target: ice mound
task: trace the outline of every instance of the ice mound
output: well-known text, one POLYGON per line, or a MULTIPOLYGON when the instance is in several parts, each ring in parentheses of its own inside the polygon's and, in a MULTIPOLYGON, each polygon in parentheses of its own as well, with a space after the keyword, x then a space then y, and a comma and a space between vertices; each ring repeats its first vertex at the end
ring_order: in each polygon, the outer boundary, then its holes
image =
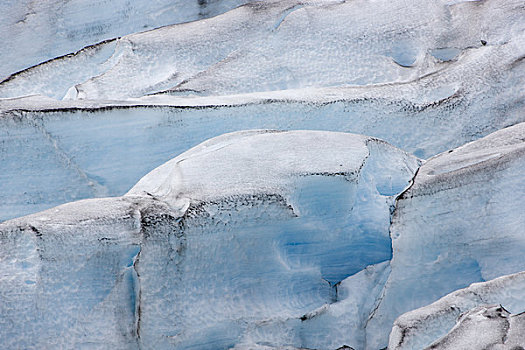
POLYGON ((376 304, 370 290, 380 291, 391 256, 390 215, 395 196, 406 188, 420 163, 416 158, 375 138, 351 134, 310 131, 282 132, 259 130, 228 134, 203 143, 151 172, 123 197, 86 200, 67 204, 36 214, 8 221, 0 225, 0 294, 0 335, 6 348, 52 345, 56 347, 107 346, 113 348, 219 348, 245 344, 300 347, 315 343, 322 347, 330 339, 305 329, 316 329, 317 313, 322 324, 342 320, 352 328, 343 333, 336 327, 333 342, 363 344, 364 318, 376 304))

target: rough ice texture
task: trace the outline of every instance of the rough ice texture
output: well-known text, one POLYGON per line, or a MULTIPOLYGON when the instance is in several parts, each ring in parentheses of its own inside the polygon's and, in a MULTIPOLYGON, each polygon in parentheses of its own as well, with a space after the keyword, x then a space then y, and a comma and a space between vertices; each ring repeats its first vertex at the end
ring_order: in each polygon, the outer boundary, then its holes
POLYGON ((395 321, 390 337, 388 348, 392 350, 413 349, 504 349, 515 350, 525 346, 525 323, 523 311, 525 311, 525 272, 504 276, 487 282, 477 283, 452 293, 442 298, 430 305, 404 314, 395 321))
MULTIPOLYGON (((72 56, 62 57, 20 73, 0 85, 0 97, 12 97, 33 94, 49 95, 55 98, 92 99, 120 99, 158 93, 183 94, 217 94, 222 95, 262 91, 272 91, 296 88, 350 85, 361 86, 396 84, 411 86, 432 85, 430 91, 420 97, 420 101, 448 98, 469 85, 459 75, 472 75, 470 80, 496 78, 499 72, 506 72, 514 65, 521 66, 524 36, 523 9, 519 0, 501 2, 493 0, 452 4, 448 1, 392 1, 286 0, 251 3, 210 19, 170 26, 131 35, 86 49, 72 56), (457 53, 453 56, 447 49, 457 53)), ((415 89, 411 94, 421 94, 415 89)))
MULTIPOLYGON (((396 195, 407 185, 419 163, 416 158, 373 138, 378 137, 424 159, 524 121, 525 83, 525 10, 522 1, 296 0, 255 2, 213 18, 114 37, 164 24, 220 13, 238 2, 186 2, 180 20, 164 2, 50 1, 31 2, 34 11, 16 14, 27 2, 1 4, 0 32, 13 39, 4 43, 0 76, 89 43, 93 45, 11 75, 0 84, 0 220, 88 197, 121 196, 151 169, 211 137, 244 129, 315 129, 352 132, 373 137, 317 132, 244 132, 213 139, 185 153, 143 178, 125 197, 76 202, 0 225, 0 315, 1 338, 8 348, 77 347, 146 348, 333 349, 343 346, 375 350, 386 346, 391 324, 403 312, 428 304, 472 283, 523 270, 524 184, 523 125, 515 126, 427 161, 410 189, 401 195, 391 223, 396 195), (207 5, 210 13, 196 13, 196 4, 207 5), (91 5, 112 7, 110 12, 92 10, 91 5)), ((484 347, 500 335, 520 340, 521 317, 491 306, 473 305, 455 327, 455 319, 417 333, 436 337, 421 345, 448 348, 473 346, 472 329, 484 329, 477 345, 484 347)))
POLYGON ((428 304, 457 289, 465 287, 474 282, 489 280, 499 276, 525 270, 525 261, 521 258, 525 247, 525 218, 523 211, 525 192, 525 122, 494 133, 477 141, 431 158, 419 170, 412 185, 398 200, 391 228, 393 250, 392 271, 385 286, 381 303, 367 326, 369 348, 374 349, 386 345, 388 331, 396 316, 408 311, 428 304))
MULTIPOLYGON (((0 220, 28 214, 70 201, 84 198, 122 195, 148 171, 198 143, 222 133, 245 129, 261 128, 288 129, 316 129, 353 132, 377 136, 412 153, 424 157, 458 146, 523 118, 518 106, 502 110, 488 101, 492 98, 497 101, 502 96, 480 97, 479 103, 452 101, 422 107, 408 101, 350 98, 339 100, 336 96, 326 102, 317 95, 295 102, 271 102, 265 101, 243 105, 242 100, 235 106, 177 108, 173 107, 133 107, 94 109, 92 104, 82 105, 84 109, 77 110, 65 109, 53 112, 23 112, 10 110, 0 117, 0 166, 3 170, 0 174, 0 220)), ((53 109, 54 104, 45 104, 44 109, 53 109)), ((32 109, 30 104, 21 108, 32 109)), ((13 105, 7 108, 18 108, 13 105)))
POLYGON ((22 72, 1 84, 0 95, 4 98, 38 93, 55 97, 99 99, 137 97, 158 92, 226 94, 310 87, 350 85, 378 85, 389 90, 391 83, 403 85, 408 91, 402 95, 421 94, 412 85, 433 87, 419 97, 421 101, 445 99, 470 86, 466 81, 462 82, 458 75, 470 75, 475 82, 479 77, 500 79, 495 71, 508 71, 511 65, 521 65, 519 60, 523 54, 523 12, 518 1, 499 2, 491 1, 450 4, 438 1, 430 5, 419 1, 390 2, 293 1, 287 0, 249 4, 212 19, 167 27, 128 36, 84 50, 75 55, 58 59, 22 72), (451 46, 462 53, 449 59, 434 52, 451 46), (427 78, 436 76, 443 77, 434 81, 427 78), (350 26, 347 18, 355 19, 350 26))
POLYGON ((258 128, 288 130, 293 129, 312 129, 351 132, 378 137, 421 158, 426 158, 476 139, 502 128, 524 121, 525 86, 524 13, 521 1, 407 1, 287 1, 252 3, 211 19, 164 27, 86 48, 77 54, 59 58, 22 72, 0 83, 0 96, 9 98, 0 101, 0 220, 28 214, 70 201, 84 198, 122 195, 147 172, 206 139, 228 132, 258 128))
POLYGON ((456 326, 446 336, 427 347, 425 350, 438 349, 446 350, 461 349, 490 349, 521 350, 525 344, 525 314, 511 315, 504 308, 499 305, 481 306, 474 309, 461 316, 456 326))
POLYGON ((0 224, 0 337, 5 348, 77 347, 214 349, 241 346, 330 348, 348 345, 360 348, 364 342, 364 324, 376 302, 373 294, 381 290, 389 270, 385 262, 391 258, 390 213, 395 196, 406 188, 419 164, 416 158, 379 140, 359 135, 310 131, 278 132, 258 130, 224 135, 201 144, 151 172, 124 197, 82 200, 0 224))
POLYGON ((146 1, 136 0, 132 1, 116 0, 112 1, 96 0, 75 0, 71 1, 45 0, 34 1, 26 0, 9 1, 0 2, 0 37, 4 38, 0 51, 0 80, 10 74, 51 59, 81 49, 85 46, 105 40, 170 24, 195 20, 217 15, 249 1, 247 0, 162 0, 146 1))

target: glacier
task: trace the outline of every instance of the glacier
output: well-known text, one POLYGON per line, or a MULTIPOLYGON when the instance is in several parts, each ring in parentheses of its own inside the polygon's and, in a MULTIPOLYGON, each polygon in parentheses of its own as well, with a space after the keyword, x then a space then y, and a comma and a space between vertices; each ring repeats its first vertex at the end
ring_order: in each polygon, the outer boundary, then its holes
MULTIPOLYGON (((274 346, 291 345, 298 347, 327 340, 307 331, 318 328, 305 315, 332 304, 333 311, 325 317, 332 323, 344 316, 347 324, 356 324, 359 328, 339 335, 361 343, 364 334, 363 321, 355 323, 351 315, 368 314, 375 303, 360 304, 370 290, 364 286, 384 280, 385 263, 391 258, 391 245, 389 236, 390 212, 396 194, 406 188, 420 163, 418 159, 377 139, 352 134, 311 131, 280 132, 260 130, 227 134, 202 143, 152 171, 122 197, 82 200, 0 224, 1 254, 0 331, 3 345, 9 348, 36 346, 77 347, 87 344, 117 348, 220 348, 252 341, 285 323, 282 334, 273 331, 274 346), (292 326, 305 322, 305 328, 302 332, 292 326), (344 306, 334 304, 340 297, 344 306), (16 336, 23 328, 25 336, 16 336)), ((270 337, 265 337, 265 344, 272 342, 270 337)))
MULTIPOLYGON (((50 101, 32 98, 10 101, 0 108, 0 168, 0 221, 28 214, 71 201, 86 198, 123 195, 146 173, 177 155, 205 140, 228 132, 259 128, 286 130, 318 130, 351 132, 378 137, 421 158, 425 158, 466 143, 523 119, 523 114, 505 109, 499 119, 495 120, 496 113, 486 113, 488 106, 480 102, 478 107, 471 107, 458 119, 454 101, 420 108, 413 104, 392 100, 363 99, 350 97, 344 100, 332 99, 324 101, 313 95, 311 98, 292 101, 259 100, 231 105, 228 100, 207 102, 201 106, 189 100, 193 105, 187 106, 125 104, 94 106, 88 102, 61 107, 50 101), (442 121, 437 126, 436 119, 442 121)), ((495 100, 502 101, 499 95, 494 95, 495 100)))
POLYGON ((59 347, 75 347, 86 344, 116 348, 217 348, 256 349, 287 348, 334 349, 347 345, 355 349, 378 349, 386 343, 392 322, 389 348, 395 349, 453 349, 462 344, 482 344, 475 331, 487 326, 485 344, 497 344, 498 334, 508 334, 509 344, 520 344, 523 273, 473 285, 393 321, 398 316, 466 285, 525 269, 519 252, 523 250, 520 219, 521 196, 525 122, 442 154, 424 162, 380 140, 364 136, 334 132, 253 130, 227 134, 208 140, 160 166, 141 179, 125 196, 78 201, 0 224, 2 244, 2 336, 8 348, 53 344, 59 347), (27 336, 17 336, 22 323, 31 320, 27 336), (502 227, 509 211, 516 222, 502 227), (476 205, 484 206, 483 221, 476 205), (481 183, 487 188, 470 191, 481 183), (451 199, 459 209, 450 210, 451 199), (44 332, 53 324, 53 332, 44 332))
POLYGON ((311 0, 87 1, 25 0, 0 3, 0 34, 6 39, 0 50, 0 338, 1 348, 172 349, 358 349, 500 349, 517 350, 525 348, 523 289, 525 129, 525 8, 521 0, 392 0, 311 0))

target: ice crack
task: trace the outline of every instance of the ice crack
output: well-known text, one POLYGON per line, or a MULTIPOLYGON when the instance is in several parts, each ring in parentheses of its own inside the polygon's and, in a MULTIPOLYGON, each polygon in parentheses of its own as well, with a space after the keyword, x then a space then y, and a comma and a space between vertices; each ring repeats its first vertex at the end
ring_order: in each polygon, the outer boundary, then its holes
POLYGON ((108 190, 106 187, 90 176, 74 162, 73 158, 65 151, 61 148, 58 141, 45 127, 43 121, 37 122, 36 120, 27 118, 28 123, 37 129, 51 145, 55 153, 65 168, 69 168, 74 170, 80 178, 84 180, 91 189, 94 197, 104 197, 108 195, 108 190))

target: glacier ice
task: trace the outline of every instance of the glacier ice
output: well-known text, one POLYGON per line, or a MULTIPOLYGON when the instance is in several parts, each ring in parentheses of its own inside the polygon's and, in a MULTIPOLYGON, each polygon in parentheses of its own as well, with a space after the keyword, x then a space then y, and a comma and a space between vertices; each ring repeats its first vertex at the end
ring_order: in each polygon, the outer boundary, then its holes
POLYGON ((195 1, 174 0, 132 1, 75 0, 71 1, 43 0, 38 1, 19 0, 15 1, 3 1, 0 5, 0 36, 4 38, 0 53, 2 64, 0 68, 0 78, 5 78, 10 74, 51 59, 71 53, 91 44, 133 33, 175 23, 190 21, 217 15, 249 1, 250 0, 213 0, 195 1))
MULTIPOLYGON (((122 195, 149 170, 207 139, 228 132, 258 128, 287 130, 308 129, 351 132, 378 137, 421 158, 426 158, 476 139, 502 128, 524 121, 524 90, 517 88, 525 84, 523 64, 523 14, 520 1, 435 1, 431 5, 417 1, 287 1, 252 3, 210 19, 159 28, 86 47, 78 52, 43 63, 14 75, 0 83, 0 169, 0 220, 28 214, 70 201, 85 198, 122 195)), ((226 5, 232 2, 208 2, 208 6, 226 5)), ((66 6, 80 5, 80 0, 66 6)))
POLYGON ((368 324, 368 344, 372 350, 386 343, 387 331, 397 315, 428 304, 447 294, 470 284, 525 270, 525 261, 521 258, 525 247, 523 232, 525 221, 523 213, 525 182, 524 172, 525 166, 525 122, 515 126, 500 130, 486 137, 429 159, 418 171, 412 186, 399 197, 393 217, 391 229, 393 256, 391 263, 391 272, 385 286, 381 302, 368 324))
POLYGON ((468 287, 452 293, 427 306, 409 312, 401 316, 395 321, 390 337, 388 348, 392 350, 429 348, 427 349, 480 349, 484 348, 499 349, 517 349, 525 344, 525 325, 523 317, 525 309, 523 294, 525 290, 525 271, 516 274, 503 276, 487 282, 475 283, 468 287))
POLYGON ((437 349, 484 348, 516 350, 523 346, 523 232, 524 106, 525 13, 522 1, 416 0, 326 0, 90 1, 24 1, 0 3, 0 32, 6 39, 0 54, 0 221, 46 210, 0 224, 0 343, 3 348, 97 348, 372 349, 437 349))
POLYGON ((525 325, 525 314, 510 315, 509 312, 499 305, 490 305, 475 308, 460 316, 458 323, 447 335, 429 346, 427 349, 444 349, 477 348, 481 349, 484 348, 518 350, 523 348, 525 325))
POLYGON ((377 305, 378 298, 390 271, 389 262, 386 261, 375 265, 368 266, 363 270, 343 280, 337 287, 337 298, 336 302, 324 305, 303 315, 300 319, 280 320, 269 322, 255 330, 244 335, 241 341, 235 348, 244 349, 255 349, 261 344, 272 345, 273 348, 280 348, 281 344, 294 344, 306 349, 347 349, 349 343, 353 349, 365 349, 366 335, 365 330, 369 316, 377 305))
MULTIPOLYGON (((479 78, 506 83, 498 73, 514 69, 519 77, 523 50, 523 11, 519 0, 452 3, 445 1, 426 2, 416 1, 341 1, 337 0, 311 1, 286 0, 250 3, 211 19, 164 27, 130 35, 80 51, 73 55, 59 58, 21 72, 0 84, 0 97, 7 97, 40 94, 58 98, 115 100, 160 93, 222 95, 314 87, 351 86, 368 86, 375 90, 392 90, 392 83, 407 91, 403 95, 421 94, 416 87, 421 86, 429 90, 419 100, 434 99, 432 92, 443 99, 469 88, 468 80, 480 84, 479 78), (460 50, 456 58, 441 54, 444 49, 460 50), (82 74, 61 74, 82 65, 82 74), (347 18, 353 18, 351 26, 347 18)), ((485 89, 490 88, 482 85, 477 88, 485 89)), ((392 93, 400 95, 395 88, 392 93)))
MULTIPOLYGON (((6 102, 0 121, 0 167, 5 170, 0 173, 0 220, 27 214, 70 201, 84 198, 122 195, 148 171, 198 143, 223 133, 246 129, 262 128, 283 129, 314 129, 351 132, 376 136, 419 156, 426 157, 455 147, 523 119, 519 107, 501 109, 502 97, 497 94, 490 95, 499 104, 493 105, 485 95, 480 95, 478 103, 473 106, 469 99, 439 103, 421 107, 410 102, 403 102, 397 99, 374 99, 347 97, 341 100, 339 94, 330 99, 321 98, 317 93, 294 101, 280 101, 260 100, 252 96, 241 99, 234 104, 230 100, 208 101, 204 106, 137 105, 135 101, 115 106, 111 104, 99 106, 89 102, 59 105, 52 101, 33 98, 6 102), (457 118, 460 110, 463 118, 457 118)), ((197 103, 188 99, 186 103, 197 103)))
POLYGON ((260 345, 303 347, 307 344, 321 344, 327 340, 309 329, 317 329, 316 322, 305 315, 323 308, 327 309, 318 322, 334 325, 339 320, 358 327, 338 334, 338 339, 363 342, 363 318, 375 304, 368 292, 384 280, 391 254, 389 231, 391 206, 396 194, 406 188, 419 164, 418 159, 377 139, 353 134, 313 131, 284 132, 257 130, 223 135, 200 144, 149 173, 123 197, 82 200, 0 224, 1 253, 0 330, 4 345, 10 348, 34 346, 76 347, 86 344, 116 348, 220 348, 246 344, 282 324, 294 331, 293 325, 305 323, 295 333, 277 332, 263 340, 260 345), (357 318, 346 315, 346 309, 357 318))

